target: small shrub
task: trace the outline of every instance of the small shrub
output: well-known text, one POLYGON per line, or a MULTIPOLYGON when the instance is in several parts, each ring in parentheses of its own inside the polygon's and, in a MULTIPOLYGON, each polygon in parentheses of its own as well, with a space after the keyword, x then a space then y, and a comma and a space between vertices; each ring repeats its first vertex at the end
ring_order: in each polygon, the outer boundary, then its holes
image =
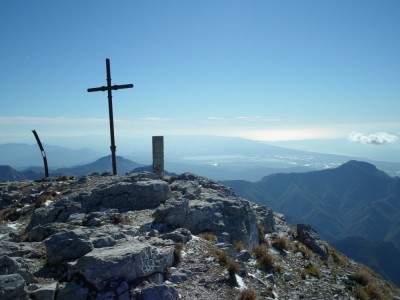
POLYGON ((273 264, 273 269, 279 273, 281 273, 279 274, 283 273, 283 268, 282 266, 277 264, 273 264))
POLYGON ((256 267, 259 269, 267 272, 272 270, 274 268, 274 264, 273 261, 274 261, 273 257, 270 253, 266 252, 259 256, 257 260, 256 267))
POLYGON ((300 243, 296 243, 295 246, 295 253, 300 252, 303 256, 305 259, 309 259, 313 256, 313 252, 306 246, 300 243))
POLYGON ((305 269, 303 269, 301 273, 301 277, 302 279, 306 279, 307 275, 316 277, 316 278, 320 279, 322 276, 321 272, 316 268, 312 266, 310 266, 305 269))
POLYGON ((257 299, 257 295, 255 291, 251 289, 247 288, 241 290, 238 296, 238 300, 255 300, 257 299))
POLYGON ((367 286, 369 282, 369 277, 364 273, 360 271, 357 271, 357 272, 350 275, 350 279, 354 281, 363 286, 367 286))
POLYGON ((43 206, 45 202, 51 198, 50 195, 45 195, 43 194, 41 195, 36 199, 34 207, 37 208, 39 208, 43 206))
POLYGON ((368 298, 371 299, 382 300, 387 299, 384 295, 381 289, 377 286, 373 284, 369 284, 365 289, 366 294, 370 297, 368 298))
POLYGON ((199 236, 204 239, 208 241, 209 241, 213 242, 217 240, 216 236, 213 234, 209 232, 203 232, 205 233, 201 233, 199 236))
POLYGON ((256 246, 252 249, 253 254, 258 258, 264 254, 264 253, 268 253, 268 248, 265 244, 261 244, 256 246))
POLYGON ((329 254, 332 258, 334 263, 335 263, 339 265, 345 265, 346 263, 346 259, 339 253, 333 248, 326 243, 325 242, 325 247, 327 250, 329 254))
POLYGON ((237 284, 236 278, 236 274, 240 271, 240 267, 239 263, 234 260, 230 258, 226 261, 226 265, 225 266, 228 272, 230 281, 233 284, 237 284))
POLYGON ((285 237, 278 237, 272 242, 272 246, 278 250, 282 251, 285 250, 289 250, 291 247, 290 241, 285 237))
POLYGON ((223 250, 219 249, 215 249, 214 253, 214 257, 222 264, 226 264, 227 262, 230 258, 227 252, 223 250))
POLYGON ((233 243, 232 244, 234 249, 238 252, 239 252, 245 249, 245 248, 242 242, 237 241, 233 241, 233 243))
POLYGON ((356 299, 363 300, 368 300, 369 298, 367 294, 364 290, 363 288, 358 287, 354 289, 354 296, 356 299))
POLYGON ((269 246, 268 240, 265 237, 264 228, 263 230, 263 225, 259 223, 257 224, 258 232, 258 233, 260 244, 263 244, 269 246))
POLYGON ((174 263, 178 263, 180 262, 182 257, 182 253, 183 245, 181 243, 177 243, 176 245, 175 243, 174 250, 174 263))

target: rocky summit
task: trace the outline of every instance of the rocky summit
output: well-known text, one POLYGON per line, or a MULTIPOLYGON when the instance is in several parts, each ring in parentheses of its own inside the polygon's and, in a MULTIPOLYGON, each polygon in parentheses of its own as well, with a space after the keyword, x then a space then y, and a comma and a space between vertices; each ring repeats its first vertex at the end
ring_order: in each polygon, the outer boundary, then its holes
POLYGON ((0 184, 0 300, 20 300, 25 299, 48 300, 118 299, 122 300, 227 299, 251 300, 256 299, 400 299, 400 291, 364 266, 345 257, 320 239, 317 232, 308 224, 289 225, 283 216, 264 206, 257 205, 239 197, 230 189, 211 180, 191 174, 159 178, 151 173, 129 173, 123 176, 93 174, 77 179, 73 177, 62 177, 36 181, 6 182, 0 184))

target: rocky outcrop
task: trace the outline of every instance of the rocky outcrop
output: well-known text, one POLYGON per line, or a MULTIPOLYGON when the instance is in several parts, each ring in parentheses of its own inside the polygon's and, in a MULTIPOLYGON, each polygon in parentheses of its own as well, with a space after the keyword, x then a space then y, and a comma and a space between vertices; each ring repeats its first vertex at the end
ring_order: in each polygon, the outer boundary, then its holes
POLYGON ((11 274, 7 275, 0 275, 0 299, 5 300, 25 300, 27 294, 25 290, 25 285, 26 285, 25 281, 21 275, 17 274, 11 274))
POLYGON ((173 248, 171 243, 166 243, 162 241, 149 241, 149 243, 135 241, 137 242, 120 244, 110 248, 95 249, 86 255, 81 257, 76 261, 68 264, 68 273, 70 278, 79 275, 82 277, 90 284, 100 291, 110 284, 110 280, 128 281, 133 281, 139 278, 146 277, 154 273, 162 273, 173 264, 173 248), (157 243, 158 247, 152 246, 151 243, 157 243))
POLYGON ((307 246, 314 252, 320 255, 323 259, 327 259, 328 257, 328 252, 323 241, 320 238, 316 231, 312 227, 311 225, 307 224, 298 224, 297 227, 298 240, 307 246))
MULTIPOLYGON (((261 299, 292 299, 303 298, 326 299, 350 299, 359 285, 351 275, 358 270, 359 266, 326 249, 316 232, 306 226, 300 225, 297 236, 293 227, 286 223, 284 216, 274 212, 269 208, 254 204, 236 196, 232 190, 204 177, 188 174, 160 179, 155 175, 147 173, 137 173, 124 176, 92 175, 77 180, 70 178, 46 179, 46 181, 9 183, 0 187, 6 189, 6 194, 15 193, 14 197, 0 213, 2 224, 0 228, 0 299, 71 300, 98 299, 141 300, 192 299, 201 300, 238 298, 242 290, 253 289, 261 299), (321 262, 320 255, 326 260, 321 262)), ((394 296, 396 291, 383 284, 386 294, 394 296)))
POLYGON ((190 174, 184 174, 174 178, 170 183, 174 198, 167 201, 157 209, 154 215, 154 225, 161 230, 168 230, 181 227, 186 228, 195 234, 206 232, 210 232, 216 235, 220 239, 240 242, 249 247, 257 245, 259 241, 256 218, 249 202, 237 197, 232 190, 222 186, 210 180, 190 174))

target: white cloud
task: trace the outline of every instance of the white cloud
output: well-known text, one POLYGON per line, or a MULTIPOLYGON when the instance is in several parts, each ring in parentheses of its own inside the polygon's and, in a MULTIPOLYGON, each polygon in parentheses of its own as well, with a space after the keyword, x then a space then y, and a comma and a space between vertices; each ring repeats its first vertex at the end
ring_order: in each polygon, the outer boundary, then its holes
POLYGON ((358 132, 353 132, 349 134, 348 139, 352 142, 356 142, 364 144, 380 145, 389 144, 395 143, 399 138, 395 135, 390 134, 385 132, 380 132, 368 135, 358 132))

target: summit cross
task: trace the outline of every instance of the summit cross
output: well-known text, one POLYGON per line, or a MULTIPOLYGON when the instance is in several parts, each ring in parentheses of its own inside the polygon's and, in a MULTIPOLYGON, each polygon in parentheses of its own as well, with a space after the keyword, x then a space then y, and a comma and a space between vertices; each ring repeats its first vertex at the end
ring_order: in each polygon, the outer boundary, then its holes
POLYGON ((133 84, 115 85, 111 85, 111 76, 110 65, 110 61, 107 57, 106 62, 107 82, 107 86, 103 86, 94 88, 91 88, 87 89, 88 92, 107 91, 108 93, 109 118, 110 124, 111 146, 110 146, 112 157, 112 163, 113 175, 117 175, 116 160, 116 148, 114 134, 113 108, 112 105, 112 90, 124 89, 129 88, 133 88, 133 84))

